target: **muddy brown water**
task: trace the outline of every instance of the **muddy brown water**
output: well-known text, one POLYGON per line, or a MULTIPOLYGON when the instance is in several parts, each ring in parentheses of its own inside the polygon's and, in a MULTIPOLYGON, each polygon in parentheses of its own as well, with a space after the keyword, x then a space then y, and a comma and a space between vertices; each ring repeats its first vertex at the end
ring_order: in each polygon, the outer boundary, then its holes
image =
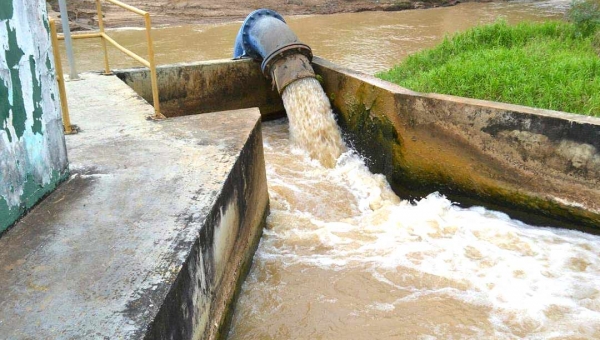
POLYGON ((319 143, 298 143, 290 132, 293 121, 281 120, 263 123, 263 134, 271 212, 252 267, 236 306, 229 339, 600 339, 600 237, 573 231, 528 226, 503 214, 478 207, 462 209, 435 192, 416 202, 403 201, 393 193, 383 176, 370 173, 361 158, 350 150, 342 154, 333 169, 323 165, 309 156, 320 147, 319 143))
MULTIPOLYGON (((308 16, 286 17, 288 23, 302 41, 312 47, 315 54, 341 65, 368 73, 386 70, 410 54, 436 44, 447 34, 466 29, 480 23, 489 23, 501 18, 511 23, 527 20, 536 21, 561 17, 569 1, 467 3, 451 7, 395 12, 369 12, 308 16)), ((157 63, 162 64, 231 58, 235 38, 241 22, 233 22, 225 24, 208 24, 156 27, 153 31, 157 63)), ((74 46, 78 71, 89 70, 99 70, 103 68, 101 45, 98 39, 75 40, 74 46)), ((146 57, 145 31, 140 29, 116 29, 108 32, 117 41, 141 56, 146 57)), ((115 68, 140 66, 115 48, 110 48, 110 65, 115 68)), ((67 65, 63 51, 63 66, 67 65)))
MULTIPOLYGON (((235 310, 229 339, 600 339, 600 238, 573 231, 528 226, 503 214, 478 207, 463 209, 435 193, 415 202, 407 202, 394 194, 382 176, 370 173, 360 157, 343 145, 334 153, 335 166, 327 156, 324 167, 315 155, 320 137, 303 130, 316 124, 311 121, 296 125, 305 114, 263 124, 263 132, 271 211, 264 234, 235 310)), ((560 18, 568 3, 563 1, 471 3, 445 8, 388 13, 372 12, 286 18, 302 41, 312 46, 316 54, 342 65, 368 73, 385 70, 409 54, 437 43, 447 34, 502 17, 509 22, 560 18)), ((153 31, 159 64, 229 58, 240 22, 216 25, 192 25, 159 28, 153 31)), ((99 42, 76 41, 75 49, 80 70, 97 70, 102 66, 99 42)), ((289 100, 291 109, 314 110, 327 115, 328 103, 302 104, 321 97, 305 86, 300 86, 289 100)), ((137 30, 117 30, 110 33, 124 45, 143 55, 145 50, 144 32, 137 30)), ((116 67, 136 66, 113 49, 110 62, 116 67)), ((331 124, 324 124, 319 133, 333 133, 331 124)))

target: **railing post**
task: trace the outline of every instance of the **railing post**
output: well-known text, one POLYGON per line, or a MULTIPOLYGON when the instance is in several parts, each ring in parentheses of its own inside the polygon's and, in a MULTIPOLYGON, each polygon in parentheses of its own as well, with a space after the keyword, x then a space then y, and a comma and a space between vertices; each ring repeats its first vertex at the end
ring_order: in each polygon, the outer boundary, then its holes
POLYGON ((55 62, 55 66, 56 76, 59 88, 59 93, 61 106, 63 125, 65 134, 70 134, 77 133, 72 128, 69 115, 67 99, 61 60, 60 54, 58 48, 58 41, 55 22, 52 18, 50 21, 50 29, 53 53, 54 58, 55 62))
POLYGON ((62 27, 63 31, 67 56, 70 72, 70 79, 75 80, 79 79, 79 77, 76 69, 74 57, 73 53, 71 36, 70 31, 68 14, 67 10, 67 6, 65 0, 59 0, 59 4, 60 10, 62 27))
POLYGON ((96 0, 97 13, 98 17, 98 21, 99 29, 101 37, 102 45, 103 49, 104 57, 105 74, 112 74, 110 70, 109 63, 107 48, 106 43, 104 36, 104 30, 103 15, 102 8, 100 0, 96 0))
POLYGON ((151 35, 151 22, 149 13, 145 13, 144 17, 145 23, 147 40, 148 50, 148 59, 151 78, 151 82, 153 98, 153 102, 155 111, 154 119, 164 119, 165 117, 160 111, 160 106, 158 90, 157 77, 156 67, 154 58, 154 54, 153 43, 151 35))

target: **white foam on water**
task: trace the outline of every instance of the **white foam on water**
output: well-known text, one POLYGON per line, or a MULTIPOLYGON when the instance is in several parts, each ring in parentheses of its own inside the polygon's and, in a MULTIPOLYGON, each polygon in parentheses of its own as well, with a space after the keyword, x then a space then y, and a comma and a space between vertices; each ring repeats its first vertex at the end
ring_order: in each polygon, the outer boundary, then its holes
MULTIPOLYGON (((292 214, 299 218, 308 219, 315 228, 297 229, 279 234, 273 231, 269 236, 317 241, 330 250, 313 254, 298 253, 292 248, 263 246, 259 256, 281 257, 288 265, 301 263, 328 269, 351 266, 361 267, 366 263, 374 274, 383 269, 408 268, 466 284, 468 290, 447 288, 430 291, 418 289, 404 299, 417 299, 429 294, 451 297, 469 303, 490 306, 493 310, 489 319, 501 335, 509 336, 515 324, 522 324, 533 330, 536 336, 567 336, 574 330, 581 336, 598 334, 600 328, 600 238, 575 231, 533 227, 511 219, 507 215, 477 207, 466 209, 458 207, 441 195, 434 193, 412 204, 397 199, 381 175, 370 175, 363 161, 356 154, 347 153, 334 169, 321 168, 323 179, 337 184, 353 192, 361 213, 346 221, 323 221, 305 211, 273 211, 273 214, 292 214), (357 236, 365 233, 375 238, 364 240, 357 236)), ((277 177, 272 172, 268 178, 277 177)))
MULTIPOLYGON (((315 123, 316 118, 293 112, 303 94, 287 95, 296 98, 292 105, 287 105, 291 144, 287 141, 285 129, 281 123, 266 123, 264 127, 268 179, 271 201, 271 215, 255 260, 259 265, 276 262, 284 268, 298 266, 328 271, 360 272, 371 276, 372 280, 403 294, 387 296, 385 301, 364 301, 364 308, 356 309, 351 316, 373 313, 378 317, 401 312, 404 304, 439 299, 457 301, 489 311, 484 316, 493 329, 493 337, 501 339, 529 338, 534 339, 574 337, 597 338, 600 334, 600 237, 569 230, 528 226, 504 214, 479 207, 461 208, 436 192, 414 202, 398 199, 383 176, 370 173, 361 157, 338 143, 339 132, 333 118, 327 99, 315 79, 309 86, 291 87, 292 91, 317 91, 316 97, 328 104, 319 104, 326 122, 315 123), (316 137, 305 130, 316 126, 321 133, 332 133, 332 138, 316 137), (317 156, 319 162, 309 160, 317 156)), ((421 338, 449 338, 445 319, 438 322, 430 320, 433 334, 421 338)), ((476 338, 489 337, 485 331, 465 317, 466 322, 458 327, 476 338)), ((244 287, 245 291, 252 290, 249 286, 262 284, 254 271, 244 287)), ((336 304, 344 298, 327 296, 320 299, 336 304)))

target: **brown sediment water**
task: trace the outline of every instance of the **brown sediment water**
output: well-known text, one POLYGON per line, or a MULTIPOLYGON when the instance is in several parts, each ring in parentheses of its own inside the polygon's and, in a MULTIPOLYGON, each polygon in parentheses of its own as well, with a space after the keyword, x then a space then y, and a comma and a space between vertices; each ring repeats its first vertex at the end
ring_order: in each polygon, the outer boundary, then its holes
POLYGON ((501 213, 478 207, 462 209, 435 192, 416 202, 403 201, 394 194, 383 176, 370 173, 361 158, 351 150, 343 152, 332 169, 310 157, 317 151, 303 149, 289 139, 290 129, 294 129, 291 119, 264 123, 263 129, 271 212, 249 276, 244 284, 235 311, 229 339, 599 339, 600 333, 600 237, 574 231, 528 226, 501 213))
POLYGON ((263 131, 271 207, 265 232, 235 310, 229 339, 598 339, 600 333, 600 237, 573 231, 528 226, 503 214, 480 207, 461 208, 435 192, 415 202, 404 201, 394 194, 383 176, 370 173, 361 157, 343 144, 327 98, 316 79, 298 80, 286 88, 283 97, 288 119, 265 123, 263 131))
MULTIPOLYGON (((569 0, 547 1, 507 1, 484 3, 466 3, 451 7, 395 12, 368 12, 305 16, 286 16, 286 20, 301 41, 311 46, 315 54, 336 63, 358 71, 370 73, 386 70, 410 54, 435 45, 443 39, 444 35, 467 29, 481 23, 488 23, 500 19, 515 23, 526 20, 537 21, 562 18, 565 9, 569 4, 569 0)), ((231 58, 236 35, 241 22, 219 24, 205 24, 153 27, 153 36, 157 63, 162 64, 231 58)), ((79 71, 103 69, 101 44, 99 39, 74 40, 74 50, 79 71)), ((143 57, 147 54, 145 31, 140 28, 108 29, 110 36, 123 45, 143 57)), ((142 66, 111 46, 109 50, 111 67, 117 68, 142 66)), ((64 59, 63 66, 69 65, 64 59)))

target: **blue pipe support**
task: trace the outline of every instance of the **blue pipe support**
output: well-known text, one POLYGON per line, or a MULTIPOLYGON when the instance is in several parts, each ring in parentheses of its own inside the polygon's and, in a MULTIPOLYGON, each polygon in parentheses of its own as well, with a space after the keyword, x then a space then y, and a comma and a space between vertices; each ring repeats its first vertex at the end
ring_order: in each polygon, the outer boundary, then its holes
POLYGON ((309 46, 302 44, 280 14, 270 9, 260 9, 249 14, 242 24, 236 38, 233 55, 235 59, 244 58, 252 58, 262 62, 261 67, 263 73, 267 78, 271 78, 281 94, 284 88, 295 80, 307 77, 315 77, 310 62, 312 58, 312 52, 309 46))

